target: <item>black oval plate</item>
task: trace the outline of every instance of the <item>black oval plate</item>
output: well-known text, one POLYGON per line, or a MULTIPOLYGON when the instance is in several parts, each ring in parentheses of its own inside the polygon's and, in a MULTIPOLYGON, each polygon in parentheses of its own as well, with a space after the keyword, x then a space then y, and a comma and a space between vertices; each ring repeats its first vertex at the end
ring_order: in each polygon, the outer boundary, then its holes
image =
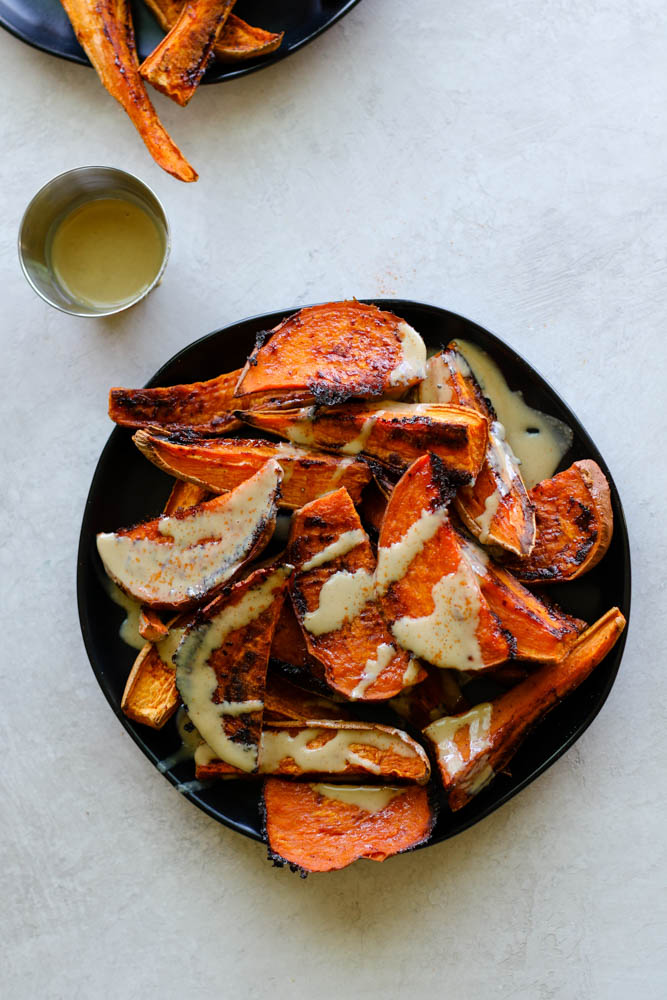
MULTIPOLYGON (((272 64, 284 58, 314 39, 346 14, 360 0, 292 0, 288 5, 271 0, 239 0, 233 11, 253 25, 274 32, 286 32, 280 48, 271 55, 233 64, 215 63, 204 76, 203 83, 216 83, 244 75, 272 64)), ((77 41, 65 11, 58 0, 0 0, 0 25, 21 40, 34 47, 56 56, 85 65, 90 65, 89 60, 77 41)), ((143 61, 156 46, 164 35, 151 13, 141 0, 131 0, 139 60, 143 61)))
MULTIPOLYGON (((159 732, 134 723, 121 714, 120 705, 125 682, 136 653, 121 641, 118 630, 125 613, 108 598, 102 582, 103 573, 94 546, 97 531, 117 529, 160 514, 173 481, 144 459, 132 443, 130 431, 114 429, 98 462, 84 513, 78 556, 78 600, 81 629, 93 671, 116 716, 142 750, 156 766, 181 746, 173 719, 159 732)), ((577 459, 593 458, 609 479, 615 523, 611 547, 599 566, 579 580, 548 590, 566 611, 590 622, 615 605, 629 618, 631 582, 628 536, 620 499, 607 465, 580 422, 543 378, 503 341, 470 321, 438 307, 402 300, 377 299, 373 303, 400 316, 417 329, 429 347, 438 347, 455 337, 476 342, 497 361, 512 389, 521 389, 528 404, 564 420, 574 432, 573 446, 561 465, 565 468, 577 459)), ((510 776, 501 774, 465 808, 454 814, 443 808, 429 844, 458 834, 502 805, 550 766, 579 738, 600 710, 609 693, 619 667, 625 643, 626 630, 610 654, 585 683, 548 716, 530 736, 513 759, 510 776)), ((254 344, 256 332, 271 328, 295 308, 247 319, 193 342, 163 366, 147 385, 152 386, 194 382, 241 367, 254 344)), ((164 772, 167 779, 204 811, 227 826, 257 840, 263 839, 259 811, 259 783, 239 781, 218 783, 199 789, 187 783, 193 778, 193 762, 187 760, 164 772)))

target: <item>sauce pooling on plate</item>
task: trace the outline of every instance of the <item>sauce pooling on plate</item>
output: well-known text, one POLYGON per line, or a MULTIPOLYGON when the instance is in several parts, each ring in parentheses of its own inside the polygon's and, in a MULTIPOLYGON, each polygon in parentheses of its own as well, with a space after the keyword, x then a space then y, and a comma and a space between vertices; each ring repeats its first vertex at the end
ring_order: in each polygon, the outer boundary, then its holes
POLYGON ((132 201, 118 197, 90 200, 71 210, 59 223, 53 235, 50 248, 50 260, 53 271, 62 288, 73 300, 89 307, 107 309, 130 303, 148 289, 160 271, 165 251, 164 237, 147 211, 132 201))

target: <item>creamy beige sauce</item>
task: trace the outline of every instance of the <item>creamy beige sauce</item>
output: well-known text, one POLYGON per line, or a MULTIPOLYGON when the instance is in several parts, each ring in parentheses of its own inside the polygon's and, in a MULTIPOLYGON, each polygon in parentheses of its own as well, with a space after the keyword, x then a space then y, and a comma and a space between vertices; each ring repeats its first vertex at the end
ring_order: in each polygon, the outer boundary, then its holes
POLYGON ((411 385, 425 377, 426 353, 426 347, 420 335, 403 320, 396 329, 401 341, 401 357, 398 363, 389 376, 389 384, 393 386, 411 385))
POLYGON ((426 374, 424 380, 419 384, 418 397, 420 403, 429 404, 434 404, 438 403, 449 404, 453 402, 454 391, 448 381, 451 374, 440 353, 429 359, 426 365, 426 374))
POLYGON ((376 813, 382 811, 397 797, 405 793, 406 789, 386 786, 340 785, 321 783, 314 783, 309 785, 312 790, 323 797, 353 805, 369 813, 376 813))
POLYGON ((126 617, 121 624, 119 630, 120 639, 133 648, 140 650, 146 645, 146 641, 139 631, 142 606, 140 602, 126 594, 112 580, 107 577, 105 583, 106 590, 112 600, 126 611, 126 617))
POLYGON ((355 463, 355 458, 353 457, 345 457, 338 459, 336 468, 331 478, 330 483, 331 487, 336 487, 337 485, 344 476, 348 468, 355 463))
POLYGON ((200 734, 190 719, 185 709, 180 707, 176 716, 176 724, 178 733, 181 739, 181 747, 171 755, 157 763, 158 770, 163 773, 176 766, 181 762, 193 759, 197 748, 202 742, 200 734))
POLYGON ((405 616, 396 620, 391 627, 392 634, 402 646, 436 666, 470 670, 480 669, 485 665, 477 635, 481 597, 479 586, 472 570, 462 557, 455 571, 442 577, 432 588, 433 611, 429 615, 420 617, 405 616))
POLYGON ((86 202, 70 211, 58 225, 50 245, 50 262, 59 284, 74 301, 96 308, 111 308, 131 302, 139 296, 153 283, 161 268, 165 249, 165 238, 147 211, 132 201, 121 198, 102 198, 86 202))
POLYGON ((490 747, 489 735, 493 708, 489 701, 478 705, 462 715, 444 717, 432 723, 423 732, 436 744, 439 759, 448 775, 453 778, 475 755, 486 752, 490 747), (455 741, 457 734, 465 726, 469 726, 469 751, 465 759, 455 741))
POLYGON ((155 648, 163 664, 169 668, 174 669, 173 657, 177 650, 186 630, 184 626, 171 626, 166 637, 155 644, 155 648))
POLYGON ((406 687, 415 683, 419 674, 420 666, 419 661, 411 657, 402 679, 403 686, 406 687))
POLYGON ((326 580, 319 593, 318 607, 304 616, 303 626, 311 634, 317 636, 337 630, 345 623, 357 617, 366 603, 374 598, 374 575, 362 568, 352 573, 343 570, 334 574, 326 580))
POLYGON ((460 542, 463 555, 466 560, 477 576, 482 577, 486 576, 489 558, 486 552, 471 541, 461 537, 460 542))
POLYGON ((495 485, 494 491, 486 498, 484 511, 474 519, 480 530, 479 538, 483 543, 487 542, 493 521, 503 498, 509 494, 512 488, 512 483, 515 478, 520 477, 519 466, 518 462, 505 438, 505 429, 501 423, 493 421, 489 430, 489 440, 486 455, 486 460, 490 467, 494 477, 495 485))
POLYGON ((279 570, 270 575, 261 585, 251 588, 234 604, 225 606, 207 623, 190 631, 184 638, 174 658, 176 666, 176 683, 191 719, 205 741, 212 749, 218 758, 247 772, 255 770, 257 762, 257 747, 232 740, 226 734, 223 722, 225 716, 236 716, 261 710, 263 703, 255 700, 216 703, 212 700, 218 688, 218 677, 208 661, 215 650, 221 647, 229 635, 253 621, 269 608, 275 597, 275 590, 284 584, 285 570, 279 570))
POLYGON ((341 452, 346 455, 355 456, 364 450, 378 417, 375 414, 365 419, 361 427, 359 434, 341 448, 341 452))
POLYGON ((390 546, 379 546, 378 551, 378 559, 376 573, 376 585, 378 593, 384 593, 392 583, 403 578, 412 562, 421 551, 427 541, 431 539, 447 519, 447 511, 443 508, 435 511, 423 510, 418 518, 408 529, 405 535, 390 546))
POLYGON ((276 771, 281 761, 290 757, 303 772, 320 773, 340 773, 349 763, 375 774, 381 773, 381 767, 365 757, 359 750, 363 746, 389 750, 402 756, 413 756, 414 751, 398 737, 380 730, 352 729, 340 729, 325 745, 314 748, 307 746, 324 733, 333 730, 307 727, 293 734, 288 730, 267 730, 262 734, 259 772, 272 773, 276 771), (352 745, 359 745, 356 752, 350 749, 352 745))
POLYGON ((377 648, 374 657, 367 660, 365 664, 362 676, 360 680, 351 693, 350 697, 354 700, 362 698, 369 686, 373 683, 392 660, 396 654, 396 650, 392 643, 382 643, 377 648))
POLYGON ((314 428, 313 419, 317 411, 317 407, 312 406, 310 407, 304 407, 296 411, 294 420, 281 431, 291 442, 297 445, 308 447, 314 445, 314 428))
POLYGON ((100 533, 97 537, 97 548, 107 573, 135 597, 148 603, 176 603, 185 599, 201 597, 231 577, 251 549, 261 525, 275 514, 277 487, 283 477, 279 463, 273 459, 265 464, 260 471, 224 496, 224 502, 213 508, 193 508, 181 518, 165 516, 159 519, 158 528, 161 535, 173 541, 165 544, 152 539, 138 539, 114 533, 100 533))
POLYGON ((462 340, 457 342, 458 348, 462 351, 485 395, 491 400, 499 420, 505 428, 507 441, 521 465, 521 475, 528 490, 544 479, 550 478, 571 446, 573 438, 572 430, 560 420, 535 409, 526 404, 520 391, 511 391, 498 366, 485 352, 472 343, 462 340))
POLYGON ((360 544, 366 541, 367 536, 362 529, 355 529, 343 533, 332 543, 328 545, 313 556, 301 566, 301 571, 306 571, 316 568, 341 556, 345 555, 360 544))

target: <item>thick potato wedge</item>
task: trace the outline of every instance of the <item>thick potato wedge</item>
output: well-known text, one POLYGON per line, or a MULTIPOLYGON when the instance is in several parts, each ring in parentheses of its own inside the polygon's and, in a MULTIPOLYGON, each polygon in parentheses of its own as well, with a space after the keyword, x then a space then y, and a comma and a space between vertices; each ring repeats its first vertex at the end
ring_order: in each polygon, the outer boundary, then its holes
POLYGON ((186 0, 178 18, 167 34, 140 67, 141 76, 156 88, 181 106, 185 106, 192 97, 213 55, 214 45, 234 5, 235 0, 186 0))
POLYGON ((252 477, 229 493, 185 510, 177 510, 173 516, 158 518, 131 529, 97 535, 97 548, 107 574, 127 593, 139 601, 159 610, 185 610, 212 596, 237 574, 243 565, 262 551, 273 533, 277 509, 277 499, 282 473, 279 464, 270 460, 252 477))
POLYGON ((582 634, 565 659, 558 663, 544 666, 516 686, 493 701, 478 705, 465 714, 441 718, 424 729, 424 734, 431 743, 436 754, 440 775, 450 807, 454 811, 463 807, 493 779, 494 775, 505 768, 528 733, 541 718, 585 680, 611 649, 625 627, 625 618, 615 607, 582 634))
POLYGON ((141 452, 154 464, 170 474, 206 487, 215 493, 231 490, 254 474, 271 457, 279 462, 284 472, 279 505, 286 508, 296 509, 324 494, 342 486, 346 488, 355 503, 359 502, 362 490, 371 478, 371 473, 364 461, 314 451, 283 443, 278 444, 258 439, 195 439, 176 435, 166 437, 143 430, 135 432, 133 440, 141 452))
POLYGON ((482 594, 475 574, 464 557, 461 542, 449 519, 448 510, 453 491, 438 458, 426 454, 411 466, 398 483, 388 504, 379 539, 376 587, 384 617, 389 623, 391 633, 401 646, 434 665, 472 671, 488 668, 507 659, 512 651, 508 640, 482 594))
POLYGON ((291 405, 316 402, 331 405, 350 399, 400 395, 422 379, 425 372, 426 348, 419 334, 399 318, 374 306, 353 301, 326 304, 303 309, 284 320, 272 330, 258 335, 256 347, 242 372, 236 392, 238 397, 275 396, 276 405, 291 405))
POLYGON ((286 598, 274 634, 271 650, 271 664, 292 683, 311 692, 328 696, 335 694, 325 680, 325 671, 322 663, 310 655, 304 636, 293 609, 291 600, 286 598))
MULTIPOLYGON (((286 722, 266 722, 261 736, 258 773, 285 776, 295 778, 320 776, 346 779, 358 777, 374 780, 426 783, 430 776, 430 766, 426 752, 418 743, 401 730, 389 726, 353 721, 329 720, 309 720, 300 723, 286 722)), ((196 778, 241 776, 241 772, 222 762, 211 747, 204 744, 195 751, 196 778)))
POLYGON ((109 393, 109 416, 117 425, 134 428, 158 428, 167 431, 193 431, 203 435, 214 435, 225 434, 240 427, 242 422, 231 415, 231 410, 239 407, 239 402, 232 397, 241 370, 220 375, 210 380, 190 384, 146 389, 128 389, 114 386, 109 393))
POLYGON ((236 416, 253 427, 274 433, 302 446, 319 448, 351 456, 362 454, 375 459, 401 474, 415 459, 428 452, 438 455, 451 482, 461 485, 475 480, 484 459, 488 438, 488 420, 470 409, 440 405, 412 404, 389 401, 378 404, 353 403, 334 407, 309 407, 291 411, 236 411, 236 416))
POLYGON ((188 627, 173 659, 176 669, 176 685, 192 722, 204 741, 220 759, 244 772, 257 770, 258 747, 262 724, 266 676, 273 633, 280 611, 291 566, 267 566, 256 571, 230 588, 197 614, 193 624, 188 627))
POLYGON ((417 401, 430 404, 437 403, 469 407, 493 420, 495 416, 490 402, 483 394, 480 387, 464 357, 458 349, 456 342, 451 342, 447 348, 429 358, 427 362, 425 379, 421 382, 416 391, 417 401))
POLYGON ((572 580, 591 570, 604 556, 610 546, 613 530, 613 516, 609 487, 606 478, 597 464, 591 460, 582 460, 574 463, 569 469, 536 485, 530 492, 530 498, 536 509, 537 532, 535 545, 529 557, 522 559, 508 557, 502 561, 521 581, 536 584, 572 580))
POLYGON ((198 505, 211 497, 210 491, 200 485, 178 480, 175 481, 163 511, 164 515, 170 516, 180 509, 186 509, 198 505))
POLYGON ((382 862, 388 857, 415 847, 425 841, 431 833, 435 820, 426 789, 418 786, 365 786, 297 783, 275 778, 267 778, 263 790, 264 821, 270 860, 279 865, 287 864, 302 874, 338 870, 361 858, 382 862))
MULTIPOLYGON (((216 60, 227 63, 237 62, 270 54, 280 47, 285 32, 273 33, 250 25, 231 12, 225 22, 214 46, 214 56, 216 60)), ((163 30, 167 32, 172 28, 178 19, 184 6, 184 0, 144 0, 163 30)))
POLYGON ((425 675, 404 650, 397 648, 383 620, 375 598, 373 576, 376 563, 369 541, 350 497, 344 488, 307 504, 293 515, 288 553, 295 570, 290 586, 292 602, 310 654, 323 664, 327 683, 336 691, 352 699, 371 700, 388 699, 425 675))
POLYGON ((149 98, 139 72, 131 13, 127 0, 61 0, 77 38, 107 91, 118 101, 127 113, 156 163, 167 172, 181 181, 192 182, 197 180, 197 173, 185 159, 164 128, 149 98))
POLYGON ((427 675, 423 681, 406 690, 389 702, 389 706, 402 718, 406 720, 413 728, 421 730, 431 722, 442 716, 460 713, 470 706, 462 691, 459 682, 459 671, 442 669, 428 665, 426 669, 427 675))
POLYGON ((305 722, 311 719, 339 719, 348 720, 352 717, 345 705, 313 692, 303 690, 270 670, 267 680, 264 701, 264 722, 281 721, 294 721, 305 722))
POLYGON ((513 657, 518 660, 536 661, 541 663, 558 662, 564 658, 580 633, 587 627, 585 622, 568 615, 552 603, 548 604, 522 586, 509 571, 493 563, 484 551, 469 539, 461 538, 463 554, 477 576, 482 593, 504 630, 513 637, 513 657))
POLYGON ((137 656, 127 680, 121 702, 121 709, 128 718, 159 730, 176 711, 180 704, 180 697, 176 685, 173 658, 187 626, 192 622, 191 613, 179 616, 169 626, 166 636, 158 642, 148 642, 137 656))

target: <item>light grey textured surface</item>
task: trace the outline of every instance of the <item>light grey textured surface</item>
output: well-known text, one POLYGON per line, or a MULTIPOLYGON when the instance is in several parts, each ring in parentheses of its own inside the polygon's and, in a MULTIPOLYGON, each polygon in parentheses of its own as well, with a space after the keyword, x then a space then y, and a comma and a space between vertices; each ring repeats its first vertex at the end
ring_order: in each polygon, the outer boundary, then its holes
POLYGON ((661 1000, 667 993, 665 635, 665 289, 667 230, 667 27, 662 3, 613 0, 573 3, 364 0, 343 23, 283 65, 232 84, 202 90, 185 112, 157 101, 173 136, 201 173, 197 186, 181 186, 154 167, 130 125, 88 70, 63 63, 0 35, 4 80, 0 258, 3 295, 2 574, 5 635, 0 673, 3 742, 0 869, 3 888, 1 994, 14 999, 212 997, 455 997, 465 1000, 661 1000), (107 435, 106 392, 111 384, 139 385, 178 348, 212 329, 253 313, 311 300, 393 293, 450 307, 497 331, 541 370, 577 411, 613 468, 629 520, 634 568, 634 616, 620 676, 601 715, 572 751, 512 803, 455 841, 406 857, 302 881, 265 863, 264 849, 216 825, 179 796, 142 757, 113 717, 90 671, 79 634, 75 603, 75 557, 80 518, 93 467, 107 435), (21 279, 14 242, 22 209, 39 186, 58 171, 92 161, 127 167, 156 188, 173 223, 174 252, 163 284, 141 307, 109 321, 72 320, 44 306, 21 279))

